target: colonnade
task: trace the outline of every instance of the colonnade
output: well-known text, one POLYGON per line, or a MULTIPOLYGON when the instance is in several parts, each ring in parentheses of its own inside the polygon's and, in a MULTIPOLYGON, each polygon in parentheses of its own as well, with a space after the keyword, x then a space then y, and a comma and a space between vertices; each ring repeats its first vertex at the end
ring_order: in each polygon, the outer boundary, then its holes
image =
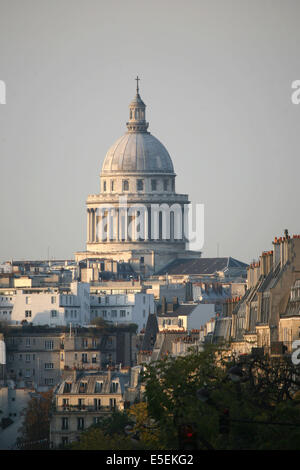
POLYGON ((177 212, 172 211, 160 212, 152 212, 150 207, 143 206, 143 208, 137 208, 131 207, 127 208, 113 207, 109 207, 87 208, 87 242, 92 243, 134 241, 147 241, 164 240, 173 241, 177 240, 181 241, 185 240, 184 231, 186 224, 183 205, 177 212))

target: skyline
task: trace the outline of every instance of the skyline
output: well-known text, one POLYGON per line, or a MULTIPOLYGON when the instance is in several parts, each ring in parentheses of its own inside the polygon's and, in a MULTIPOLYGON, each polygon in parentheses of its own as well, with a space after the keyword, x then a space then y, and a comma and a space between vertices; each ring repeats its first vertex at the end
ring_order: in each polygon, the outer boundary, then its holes
POLYGON ((297 44, 300 38, 297 22, 298 2, 249 2, 191 1, 185 6, 180 2, 115 2, 109 5, 103 2, 57 1, 42 5, 35 1, 9 3, 1 0, 3 14, 0 19, 0 79, 6 81, 7 103, 0 106, 0 133, 2 173, 1 195, 2 219, 0 260, 21 259, 66 258, 74 258, 74 252, 84 248, 86 240, 85 202, 88 194, 99 192, 99 174, 106 152, 115 140, 125 132, 129 103, 135 92, 135 76, 140 76, 140 93, 147 106, 148 130, 165 145, 173 160, 177 177, 177 191, 189 194, 191 202, 205 204, 205 241, 202 256, 229 256, 249 263, 260 255, 261 251, 271 249, 274 236, 282 236, 285 228, 291 234, 300 232, 296 216, 300 193, 297 178, 299 163, 297 152, 300 107, 291 103, 292 82, 300 78, 297 57, 297 44))

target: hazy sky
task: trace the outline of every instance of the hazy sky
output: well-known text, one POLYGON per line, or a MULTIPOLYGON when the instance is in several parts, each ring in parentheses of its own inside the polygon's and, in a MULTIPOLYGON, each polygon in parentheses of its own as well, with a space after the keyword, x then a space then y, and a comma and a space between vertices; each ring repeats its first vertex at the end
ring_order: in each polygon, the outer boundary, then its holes
POLYGON ((218 242, 220 256, 231 256, 247 262, 272 247, 271 241, 287 227, 291 233, 300 233, 299 204, 300 195, 299 174, 300 107, 291 103, 291 82, 300 78, 300 1, 228 0, 0 0, 0 77, 7 85, 7 105, 0 105, 1 216, 0 259, 46 258, 49 250, 51 258, 72 258, 75 251, 85 249, 86 225, 85 201, 88 194, 99 192, 99 174, 106 151, 126 130, 129 103, 135 92, 135 76, 139 73, 141 95, 146 104, 149 129, 167 148, 172 158, 177 175, 177 191, 189 194, 191 201, 205 203, 205 235, 204 256, 216 256, 218 242))

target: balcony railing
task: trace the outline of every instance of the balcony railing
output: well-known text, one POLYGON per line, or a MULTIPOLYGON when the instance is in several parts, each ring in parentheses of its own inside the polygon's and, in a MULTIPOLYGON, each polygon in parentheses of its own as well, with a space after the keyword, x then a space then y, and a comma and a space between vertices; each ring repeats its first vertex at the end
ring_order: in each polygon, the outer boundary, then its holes
POLYGON ((64 413, 73 412, 79 413, 77 412, 107 412, 115 410, 118 406, 99 406, 87 405, 89 406, 81 405, 64 405, 60 406, 55 406, 54 409, 55 412, 60 412, 64 413))

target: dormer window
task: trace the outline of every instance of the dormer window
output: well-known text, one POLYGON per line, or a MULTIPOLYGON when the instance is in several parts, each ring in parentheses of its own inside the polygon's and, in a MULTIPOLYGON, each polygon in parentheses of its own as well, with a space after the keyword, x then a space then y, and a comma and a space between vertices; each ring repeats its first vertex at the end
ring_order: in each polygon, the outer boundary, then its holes
POLYGON ((127 180, 123 180, 123 191, 128 191, 129 189, 129 181, 127 180))
POLYGON ((103 386, 103 382, 101 381, 97 381, 95 385, 95 393, 101 393, 102 391, 103 386))
POLYGON ((111 385, 111 393, 117 393, 118 391, 118 384, 119 386, 118 382, 112 382, 111 385))

